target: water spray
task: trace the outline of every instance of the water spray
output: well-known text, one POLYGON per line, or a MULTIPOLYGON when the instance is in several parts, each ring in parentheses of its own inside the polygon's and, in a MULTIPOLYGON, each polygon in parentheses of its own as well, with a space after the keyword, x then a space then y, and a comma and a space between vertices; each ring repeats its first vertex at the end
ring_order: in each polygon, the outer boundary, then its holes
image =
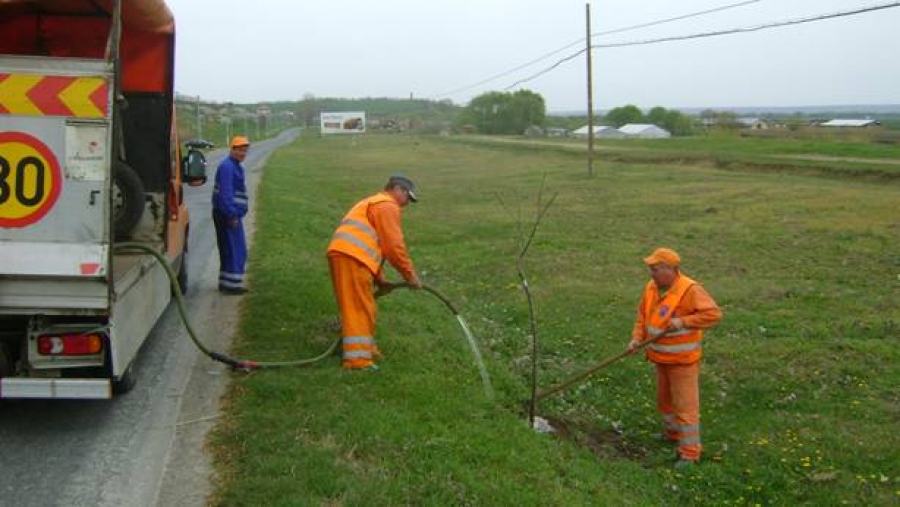
MULTIPOLYGON (((484 389, 486 394, 489 399, 493 400, 494 394, 490 377, 483 360, 479 347, 465 320, 453 304, 441 293, 429 286, 423 285, 420 289, 432 294, 440 300, 454 315, 458 322, 463 333, 467 340, 480 373, 484 389)), ((388 294, 394 290, 400 288, 413 289, 408 283, 388 283, 381 284, 376 292, 376 297, 381 297, 388 294)))

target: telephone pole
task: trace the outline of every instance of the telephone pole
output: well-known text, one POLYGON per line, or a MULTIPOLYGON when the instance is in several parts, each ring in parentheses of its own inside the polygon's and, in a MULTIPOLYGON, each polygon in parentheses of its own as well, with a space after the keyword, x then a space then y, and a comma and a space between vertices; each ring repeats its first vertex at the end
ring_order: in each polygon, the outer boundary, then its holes
POLYGON ((588 148, 587 152, 588 164, 588 176, 593 177, 593 143, 594 139, 593 122, 593 105, 592 82, 592 65, 591 42, 591 26, 590 5, 589 1, 586 5, 586 50, 587 72, 587 99, 588 129, 588 148))
POLYGON ((200 108, 200 97, 198 94, 196 97, 196 112, 197 134, 197 139, 202 139, 201 113, 200 108))

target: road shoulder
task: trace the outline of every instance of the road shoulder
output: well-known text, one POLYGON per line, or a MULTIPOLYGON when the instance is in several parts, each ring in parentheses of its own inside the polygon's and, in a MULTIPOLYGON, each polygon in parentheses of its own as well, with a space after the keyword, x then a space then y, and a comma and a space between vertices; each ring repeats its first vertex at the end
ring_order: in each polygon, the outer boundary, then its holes
MULTIPOLYGON (((198 353, 189 376, 180 395, 180 405, 171 448, 170 448, 155 504, 159 506, 206 506, 213 491, 215 472, 211 456, 206 447, 207 439, 221 415, 221 398, 226 392, 231 374, 227 367, 198 353)), ((197 320, 192 323, 201 339, 211 350, 227 352, 237 329, 243 297, 221 296, 217 290, 218 270, 218 251, 214 246, 208 259, 200 265, 206 266, 202 273, 197 273, 194 289, 199 292, 192 316, 197 320)), ((247 169, 247 184, 251 203, 255 203, 256 191, 268 154, 247 169)), ((245 230, 252 254, 252 244, 255 228, 255 206, 252 206, 245 220, 245 230)))

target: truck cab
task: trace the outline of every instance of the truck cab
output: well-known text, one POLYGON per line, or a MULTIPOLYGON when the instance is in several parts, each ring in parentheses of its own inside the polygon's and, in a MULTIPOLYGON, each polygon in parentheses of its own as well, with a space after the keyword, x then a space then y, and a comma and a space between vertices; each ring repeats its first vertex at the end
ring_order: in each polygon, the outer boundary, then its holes
POLYGON ((133 383, 133 360, 170 300, 173 290, 163 266, 150 255, 123 251, 116 246, 123 241, 139 242, 164 255, 184 286, 189 218, 183 198, 180 145, 177 133, 173 91, 175 23, 163 0, 3 0, 0 4, 0 158, 0 398, 110 398, 114 391, 127 391, 133 383))

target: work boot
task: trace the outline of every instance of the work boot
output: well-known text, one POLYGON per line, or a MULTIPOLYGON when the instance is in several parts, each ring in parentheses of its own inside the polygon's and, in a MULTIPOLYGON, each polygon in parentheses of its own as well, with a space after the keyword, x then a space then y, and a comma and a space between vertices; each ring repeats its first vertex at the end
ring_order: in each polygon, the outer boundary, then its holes
POLYGON ((220 292, 226 295, 241 295, 247 293, 248 289, 245 287, 224 287, 220 286, 219 289, 220 292))
POLYGON ((364 367, 343 367, 344 371, 355 372, 376 372, 380 368, 375 364, 373 363, 364 367))

